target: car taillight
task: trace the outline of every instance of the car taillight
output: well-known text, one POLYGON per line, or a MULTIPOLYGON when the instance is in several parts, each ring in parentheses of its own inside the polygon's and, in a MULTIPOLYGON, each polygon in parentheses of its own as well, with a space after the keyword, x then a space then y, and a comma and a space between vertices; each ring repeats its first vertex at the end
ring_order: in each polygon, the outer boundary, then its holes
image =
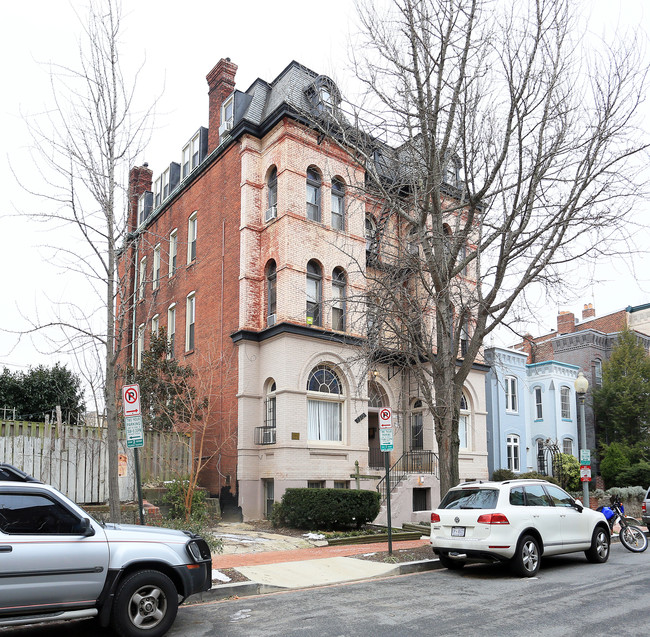
POLYGON ((646 506, 646 502, 644 501, 642 504, 642 512, 645 513, 647 512, 646 506))
POLYGON ((492 513, 488 514, 484 514, 478 517, 477 523, 488 524, 509 524, 507 517, 501 513, 492 513))
POLYGON ((431 523, 435 523, 440 522, 440 517, 437 513, 433 512, 431 514, 431 523))

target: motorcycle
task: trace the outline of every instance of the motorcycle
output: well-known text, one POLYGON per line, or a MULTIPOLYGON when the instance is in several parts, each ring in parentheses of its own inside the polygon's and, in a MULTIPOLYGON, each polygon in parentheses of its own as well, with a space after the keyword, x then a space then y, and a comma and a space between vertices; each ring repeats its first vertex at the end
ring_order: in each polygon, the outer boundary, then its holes
POLYGON ((648 546, 648 539, 642 529, 637 525, 638 521, 633 518, 626 517, 624 513, 624 508, 619 498, 612 496, 610 506, 600 506, 597 510, 602 512, 607 520, 611 531, 613 531, 614 526, 618 523, 620 527, 619 538, 624 547, 630 551, 639 553, 645 551, 648 546))

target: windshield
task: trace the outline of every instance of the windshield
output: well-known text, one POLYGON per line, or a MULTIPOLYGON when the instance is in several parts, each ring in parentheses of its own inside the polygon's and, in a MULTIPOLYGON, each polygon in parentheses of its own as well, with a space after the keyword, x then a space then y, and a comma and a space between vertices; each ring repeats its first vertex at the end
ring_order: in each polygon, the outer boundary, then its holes
POLYGON ((498 490, 483 488, 469 488, 449 491, 443 499, 439 507, 441 509, 491 509, 495 508, 498 498, 498 490))

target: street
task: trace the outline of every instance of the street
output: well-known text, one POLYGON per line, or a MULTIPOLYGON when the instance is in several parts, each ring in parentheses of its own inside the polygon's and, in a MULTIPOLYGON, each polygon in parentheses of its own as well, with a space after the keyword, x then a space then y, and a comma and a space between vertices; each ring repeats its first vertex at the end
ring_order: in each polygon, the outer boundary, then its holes
MULTIPOLYGON (((492 635, 502 637, 534 634, 548 636, 584 635, 597 636, 614 632, 618 635, 637 635, 646 633, 648 592, 650 588, 650 552, 632 555, 619 544, 613 544, 609 562, 603 565, 588 564, 582 554, 544 559, 538 578, 513 578, 505 566, 474 565, 457 572, 442 570, 369 581, 181 607, 169 637, 392 637, 428 635, 492 635)), ((82 637, 110 634, 99 630, 90 621, 62 625, 0 630, 2 637, 82 637)))

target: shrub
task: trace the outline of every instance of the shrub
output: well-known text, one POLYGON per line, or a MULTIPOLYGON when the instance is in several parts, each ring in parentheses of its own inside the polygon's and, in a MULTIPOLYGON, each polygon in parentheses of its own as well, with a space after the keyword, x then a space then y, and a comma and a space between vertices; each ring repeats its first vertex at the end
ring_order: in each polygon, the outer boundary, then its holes
POLYGON ((620 443, 614 442, 609 445, 604 445, 601 457, 600 468, 601 474, 607 486, 625 486, 620 484, 617 479, 618 475, 630 466, 630 461, 628 455, 626 446, 620 443))
POLYGON ((516 479, 518 476, 512 470, 501 468, 503 469, 496 469, 492 474, 492 480, 497 482, 502 481, 516 479))
POLYGON ((616 477, 616 484, 621 486, 636 485, 650 485, 650 463, 642 461, 632 465, 620 472, 616 477))
POLYGON ((194 489, 191 498, 191 511, 188 519, 186 503, 187 492, 190 486, 190 481, 187 479, 176 479, 165 483, 167 490, 163 496, 163 503, 170 506, 170 510, 167 517, 170 519, 186 519, 193 522, 203 523, 206 522, 208 516, 205 490, 198 488, 194 489))
POLYGON ((562 477, 562 482, 561 486, 565 489, 573 491, 580 489, 580 466, 578 460, 573 455, 565 454, 559 454, 554 457, 553 463, 554 465, 554 473, 562 477))
POLYGON ((622 502, 635 500, 639 502, 643 501, 646 492, 646 488, 639 486, 632 486, 628 487, 614 487, 607 490, 606 493, 609 496, 617 496, 622 502))
POLYGON ((278 507, 274 507, 272 517, 274 523, 278 522, 296 528, 301 528, 309 530, 322 529, 343 529, 351 527, 359 528, 371 521, 378 515, 380 507, 380 497, 377 492, 364 490, 326 489, 292 488, 286 490, 278 507))

